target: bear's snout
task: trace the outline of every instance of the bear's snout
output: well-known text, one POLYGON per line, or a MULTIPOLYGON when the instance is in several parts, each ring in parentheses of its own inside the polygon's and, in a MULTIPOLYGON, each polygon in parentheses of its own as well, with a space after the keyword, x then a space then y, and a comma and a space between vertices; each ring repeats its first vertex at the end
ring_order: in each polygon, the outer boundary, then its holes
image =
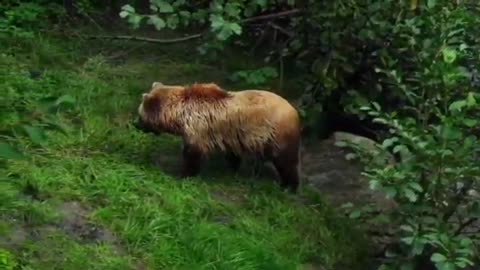
POLYGON ((136 120, 132 121, 132 126, 138 130, 139 130, 145 133, 151 133, 158 134, 158 132, 147 125, 139 118, 136 120))
POLYGON ((139 119, 135 119, 137 120, 132 120, 131 122, 132 126, 136 129, 141 130, 144 128, 142 127, 143 125, 139 119))

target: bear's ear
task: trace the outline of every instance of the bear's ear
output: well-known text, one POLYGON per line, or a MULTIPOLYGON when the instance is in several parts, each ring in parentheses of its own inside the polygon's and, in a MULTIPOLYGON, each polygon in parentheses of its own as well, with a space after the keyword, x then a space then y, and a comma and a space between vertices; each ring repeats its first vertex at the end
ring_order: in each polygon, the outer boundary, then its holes
POLYGON ((159 82, 153 82, 152 84, 152 88, 154 88, 158 86, 163 86, 163 83, 159 82))

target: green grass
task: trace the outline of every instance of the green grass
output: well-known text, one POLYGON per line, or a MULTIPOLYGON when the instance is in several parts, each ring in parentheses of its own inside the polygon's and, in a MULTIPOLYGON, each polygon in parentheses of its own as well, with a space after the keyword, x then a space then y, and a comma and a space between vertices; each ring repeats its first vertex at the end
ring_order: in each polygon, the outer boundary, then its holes
POLYGON ((69 128, 67 133, 49 131, 46 145, 39 147, 23 136, 8 131, 6 139, 22 148, 29 156, 28 160, 2 162, 0 173, 0 259, 1 266, 15 262, 24 269, 277 269, 299 269, 302 264, 313 263, 329 269, 361 269, 366 267, 366 241, 348 220, 339 216, 334 209, 316 196, 308 196, 307 202, 280 191, 272 178, 250 176, 248 167, 237 175, 226 169, 220 157, 209 163, 199 177, 181 180, 176 177, 180 155, 180 139, 166 135, 156 137, 138 132, 130 124, 141 96, 155 80, 170 83, 187 83, 198 81, 226 82, 227 73, 196 57, 192 48, 181 46, 162 48, 146 45, 121 59, 108 57, 122 52, 123 43, 69 43, 43 38, 30 43, 5 42, 0 59, 0 87, 9 93, 2 100, 2 125, 13 126, 25 115, 11 104, 23 98, 31 110, 35 110, 39 98, 50 95, 57 96, 68 94, 76 99, 74 107, 57 112, 57 117, 69 128), (39 79, 30 79, 27 72, 33 69, 45 72, 39 79), (81 206, 70 208, 72 201, 81 206))

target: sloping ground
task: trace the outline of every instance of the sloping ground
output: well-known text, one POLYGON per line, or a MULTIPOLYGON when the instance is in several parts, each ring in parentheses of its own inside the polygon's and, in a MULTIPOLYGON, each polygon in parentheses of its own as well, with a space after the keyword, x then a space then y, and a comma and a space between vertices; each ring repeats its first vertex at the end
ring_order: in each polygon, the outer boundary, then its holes
MULTIPOLYGON (((302 165, 303 177, 310 186, 322 193, 334 204, 338 206, 348 203, 352 203, 360 205, 364 205, 368 203, 374 203, 381 209, 387 210, 394 207, 393 201, 386 199, 383 193, 373 191, 369 189, 368 182, 365 178, 361 176, 362 166, 358 160, 349 160, 348 155, 354 153, 353 149, 346 147, 340 147, 335 144, 341 141, 341 138, 335 138, 335 134, 328 139, 314 143, 310 143, 304 147, 302 157, 302 165)), ((361 138, 352 134, 351 136, 361 138)))
MULTIPOLYGON (((29 155, 29 161, 5 162, 0 170, 0 255, 11 265, 16 263, 26 269, 253 269, 301 269, 302 265, 317 269, 367 269, 368 242, 349 220, 344 218, 318 195, 313 194, 305 201, 280 191, 270 178, 254 176, 248 163, 238 176, 225 169, 222 158, 212 159, 200 177, 180 181, 176 176, 180 151, 179 139, 169 136, 155 137, 137 132, 129 125, 141 95, 154 80, 171 82, 224 81, 224 73, 197 60, 190 49, 177 46, 173 49, 157 51, 155 47, 144 48, 144 54, 123 54, 123 59, 108 57, 118 54, 116 45, 93 43, 60 46, 45 40, 21 45, 15 42, 3 44, 5 53, 0 56, 0 70, 9 70, 0 74, 0 89, 8 89, 9 93, 2 106, 22 98, 29 99, 36 95, 71 95, 76 101, 74 109, 60 115, 71 129, 67 134, 49 132, 47 144, 39 148, 23 137, 16 140, 29 155), (106 56, 84 51, 101 47, 106 56), (29 71, 39 70, 39 78, 29 78, 29 71)), ((2 117, 16 119, 13 113, 2 117)))

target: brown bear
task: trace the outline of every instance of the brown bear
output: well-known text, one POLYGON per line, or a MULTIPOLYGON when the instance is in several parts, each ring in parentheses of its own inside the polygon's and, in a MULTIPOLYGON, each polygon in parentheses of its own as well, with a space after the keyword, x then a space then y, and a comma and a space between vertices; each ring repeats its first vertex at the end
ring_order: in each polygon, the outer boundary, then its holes
POLYGON ((300 154, 300 120, 298 112, 289 102, 274 93, 262 90, 225 91, 213 83, 196 83, 189 86, 167 85, 155 81, 149 93, 144 93, 142 101, 138 109, 139 118, 134 126, 143 131, 158 134, 165 132, 183 137, 183 158, 182 177, 198 175, 202 159, 216 149, 227 153, 227 159, 234 170, 239 168, 242 155, 253 154, 267 161, 272 161, 281 179, 281 186, 296 192, 299 186, 300 154))

